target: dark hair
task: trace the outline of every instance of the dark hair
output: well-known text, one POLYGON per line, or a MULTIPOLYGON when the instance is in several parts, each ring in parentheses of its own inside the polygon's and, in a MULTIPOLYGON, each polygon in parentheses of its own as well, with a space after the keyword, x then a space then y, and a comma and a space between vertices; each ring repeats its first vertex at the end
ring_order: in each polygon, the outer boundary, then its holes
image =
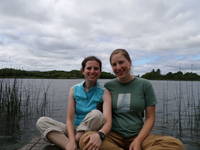
POLYGON ((85 58, 84 59, 81 64, 82 66, 81 71, 83 71, 85 67, 87 62, 90 61, 95 61, 99 63, 100 71, 102 70, 102 63, 100 59, 95 56, 89 56, 85 58))
POLYGON ((111 60, 113 55, 116 54, 121 53, 131 64, 132 62, 132 61, 129 54, 128 53, 125 49, 116 49, 111 53, 110 58, 110 63, 111 65, 111 60))

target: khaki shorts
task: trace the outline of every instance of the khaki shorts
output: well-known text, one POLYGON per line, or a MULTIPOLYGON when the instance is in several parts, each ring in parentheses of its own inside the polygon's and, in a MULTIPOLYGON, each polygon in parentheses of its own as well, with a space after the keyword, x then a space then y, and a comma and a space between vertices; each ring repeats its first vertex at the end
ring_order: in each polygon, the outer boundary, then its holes
MULTIPOLYGON (((75 128, 76 132, 83 131, 96 131, 100 129, 103 126, 104 122, 104 118, 102 112, 101 112, 98 110, 92 110, 92 111, 88 113, 84 119, 80 124, 80 125, 75 128)), ((46 137, 48 133, 52 131, 56 131, 65 134, 67 136, 66 124, 63 123, 55 120, 51 118, 47 117, 40 117, 37 122, 36 125, 37 128, 40 132, 43 138, 48 141, 48 139, 46 137)))

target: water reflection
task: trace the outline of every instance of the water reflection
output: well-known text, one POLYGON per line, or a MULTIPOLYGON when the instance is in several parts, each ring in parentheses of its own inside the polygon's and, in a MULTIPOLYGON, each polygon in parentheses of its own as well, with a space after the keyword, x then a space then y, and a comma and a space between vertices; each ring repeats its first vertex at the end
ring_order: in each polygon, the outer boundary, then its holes
MULTIPOLYGON (((35 136, 39 134, 35 127, 35 123, 38 118, 45 115, 53 118, 59 121, 65 122, 66 114, 66 109, 68 92, 70 87, 76 83, 80 83, 80 80, 66 80, 28 79, 23 79, 21 82, 18 82, 24 86, 21 86, 19 91, 24 91, 20 94, 18 93, 22 100, 20 107, 20 113, 15 113, 11 116, 6 115, 6 113, 1 111, 0 116, 0 149, 8 150, 12 150, 16 149, 30 140, 35 136)), ((153 132, 165 135, 171 135, 180 139, 187 145, 187 149, 192 150, 196 150, 200 149, 200 127, 200 82, 168 81, 152 81, 153 86, 154 86, 158 101, 157 107, 155 128, 154 126, 153 132)), ((100 80, 102 86, 108 80, 100 80)))

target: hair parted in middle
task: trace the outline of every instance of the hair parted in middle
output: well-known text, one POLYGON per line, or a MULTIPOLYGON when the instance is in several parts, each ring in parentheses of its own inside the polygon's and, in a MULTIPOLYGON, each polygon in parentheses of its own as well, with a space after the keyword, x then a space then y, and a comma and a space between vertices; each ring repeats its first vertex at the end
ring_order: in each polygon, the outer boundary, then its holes
POLYGON ((111 53, 110 58, 110 63, 111 65, 112 56, 116 54, 120 54, 118 53, 122 54, 132 65, 132 61, 128 52, 124 49, 116 49, 111 53))
POLYGON ((89 56, 85 58, 84 59, 81 64, 82 66, 81 65, 81 70, 82 72, 85 68, 87 62, 90 61, 95 61, 99 63, 100 71, 102 70, 102 63, 100 59, 95 56, 89 56))

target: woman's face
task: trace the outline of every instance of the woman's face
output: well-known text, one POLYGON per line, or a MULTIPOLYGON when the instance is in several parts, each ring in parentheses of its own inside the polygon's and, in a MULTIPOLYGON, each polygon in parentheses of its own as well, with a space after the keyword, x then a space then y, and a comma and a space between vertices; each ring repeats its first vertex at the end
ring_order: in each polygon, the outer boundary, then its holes
POLYGON ((121 80, 125 80, 130 77, 131 64, 127 59, 125 56, 120 53, 116 54, 114 54, 111 59, 111 63, 112 69, 114 73, 120 81, 121 80))
POLYGON ((92 82, 96 82, 98 78, 99 78, 101 73, 100 66, 98 62, 94 60, 89 60, 91 61, 87 61, 84 69, 82 72, 82 73, 84 76, 85 80, 92 82))

